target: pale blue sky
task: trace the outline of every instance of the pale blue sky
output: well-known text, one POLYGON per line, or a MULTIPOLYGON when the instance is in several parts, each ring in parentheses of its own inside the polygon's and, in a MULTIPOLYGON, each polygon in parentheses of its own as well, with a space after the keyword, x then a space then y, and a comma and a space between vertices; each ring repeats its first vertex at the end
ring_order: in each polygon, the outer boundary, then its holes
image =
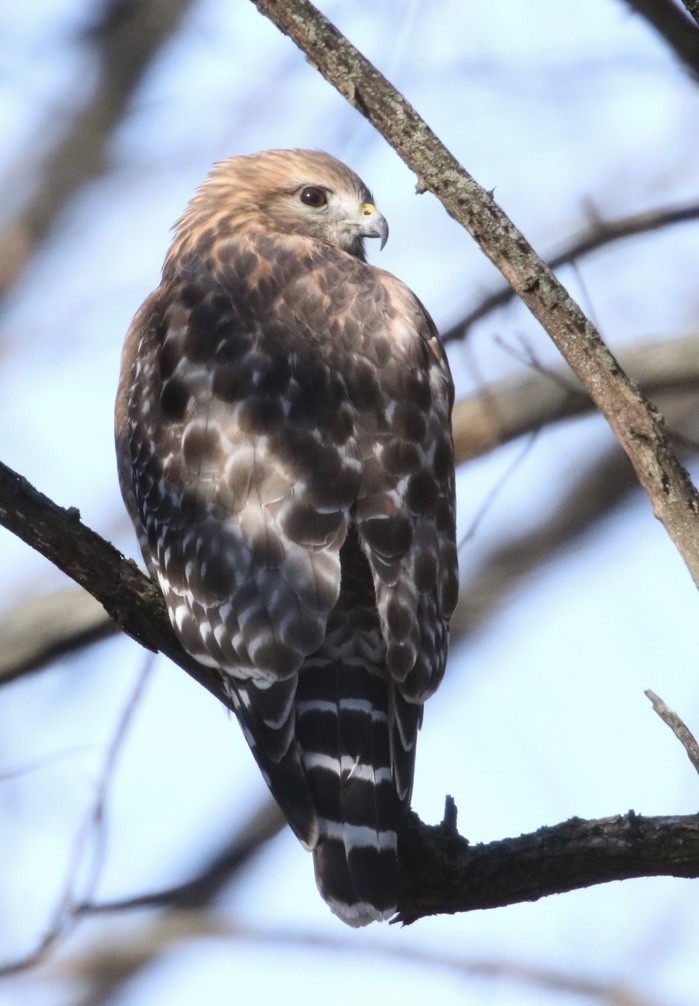
MULTIPOLYGON (((135 557, 137 548, 118 495, 112 448, 112 404, 123 334, 140 301, 156 285, 171 225, 214 159, 279 145, 323 147, 353 165, 371 188, 392 232, 379 263, 408 282, 444 327, 498 282, 495 270, 431 195, 415 196, 414 178, 371 127, 338 96, 250 3, 201 0, 149 75, 111 147, 107 172, 70 204, 0 320, 0 456, 61 504, 78 506, 86 522, 135 557)), ((475 842, 510 836, 569 817, 695 812, 697 780, 677 743, 652 712, 642 690, 650 686, 699 727, 699 662, 694 649, 696 597, 687 573, 646 502, 639 498, 540 570, 476 637, 455 646, 443 690, 428 704, 418 755, 414 807, 428 823, 440 819, 445 792, 456 798, 462 832, 475 842)), ((595 212, 612 217, 698 197, 699 93, 655 36, 618 0, 569 5, 556 0, 472 1, 327 0, 320 6, 402 89, 463 163, 495 196, 541 252, 555 250, 595 212)), ((222 926, 318 934, 358 948, 351 954, 210 936, 175 945, 119 994, 118 1006, 284 1002, 296 1006, 315 996, 339 1006, 385 999, 498 1006, 568 1005, 580 998, 515 982, 460 976, 421 965, 421 952, 555 968, 565 973, 633 984, 665 1006, 690 1006, 697 1001, 699 914, 694 884, 658 879, 617 884, 510 908, 351 933, 332 917, 316 893, 310 859, 287 832, 262 853, 247 877, 220 901, 222 926), (388 960, 375 951, 383 946, 414 949, 414 963, 388 960)), ((2 690, 0 699, 0 956, 25 952, 46 927, 113 731, 145 658, 132 642, 120 638, 2 690), (16 776, 12 772, 40 760, 41 768, 16 776)), ((138 707, 109 798, 106 854, 96 897, 126 896, 186 878, 264 796, 264 788, 235 723, 185 675, 159 659, 138 707)), ((86 0, 45 0, 40 6, 6 3, 0 13, 0 172, 5 220, 26 196, 46 146, 90 86, 92 59, 76 37, 93 5, 86 0)), ((614 346, 696 329, 697 226, 686 226, 658 238, 611 247, 561 275, 614 346)), ((504 536, 551 511, 570 480, 612 440, 600 420, 587 419, 544 432, 514 469, 519 443, 459 471, 459 522, 465 531, 501 479, 508 473, 460 558, 465 571, 504 536)), ((552 363, 556 352, 523 309, 513 306, 488 318, 450 353, 460 395, 492 377, 524 368, 502 344, 552 363)), ((78 1001, 68 962, 94 946, 138 938, 148 914, 83 924, 41 971, 0 983, 0 1006, 67 1006, 78 1001)), ((7 611, 19 600, 62 586, 64 578, 7 533, 0 530, 0 574, 7 611)))

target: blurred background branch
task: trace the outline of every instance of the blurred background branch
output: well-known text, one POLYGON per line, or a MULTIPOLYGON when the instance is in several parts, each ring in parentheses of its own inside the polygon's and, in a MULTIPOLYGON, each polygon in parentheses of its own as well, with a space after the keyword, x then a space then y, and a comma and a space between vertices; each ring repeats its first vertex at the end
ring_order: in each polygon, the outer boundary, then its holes
MULTIPOLYGON (((553 270, 569 265, 611 243, 671 226, 697 220, 699 216, 699 203, 692 202, 682 206, 655 209, 608 221, 600 217, 593 206, 585 207, 591 223, 583 232, 577 235, 558 253, 547 259, 548 267, 553 270)), ((465 316, 442 332, 442 340, 447 344, 454 340, 466 338, 470 328, 493 312, 505 306, 515 298, 516 294, 511 285, 503 284, 500 288, 483 298, 465 316)))
POLYGON ((673 0, 623 0, 633 11, 647 20, 669 46, 680 64, 688 70, 695 81, 699 81, 699 8, 696 0, 681 0, 688 14, 681 10, 673 0))
POLYGON ((96 66, 96 79, 87 101, 65 125, 62 138, 48 156, 40 172, 41 182, 18 216, 5 222, 0 233, 0 296, 7 295, 11 287, 20 277, 39 244, 46 238, 67 202, 105 168, 111 139, 153 61, 178 29, 192 0, 150 0, 147 4, 134 0, 108 0, 102 7, 102 13, 84 35, 83 41, 91 48, 96 66))

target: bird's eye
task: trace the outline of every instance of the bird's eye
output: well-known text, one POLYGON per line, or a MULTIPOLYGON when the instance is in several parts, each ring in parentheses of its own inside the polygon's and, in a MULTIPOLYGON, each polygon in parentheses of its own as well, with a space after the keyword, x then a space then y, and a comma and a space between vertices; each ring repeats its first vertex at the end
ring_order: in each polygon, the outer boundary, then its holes
POLYGON ((327 196, 325 191, 319 187, 311 186, 305 186, 300 193, 300 198, 301 202, 310 207, 317 209, 327 205, 327 196))

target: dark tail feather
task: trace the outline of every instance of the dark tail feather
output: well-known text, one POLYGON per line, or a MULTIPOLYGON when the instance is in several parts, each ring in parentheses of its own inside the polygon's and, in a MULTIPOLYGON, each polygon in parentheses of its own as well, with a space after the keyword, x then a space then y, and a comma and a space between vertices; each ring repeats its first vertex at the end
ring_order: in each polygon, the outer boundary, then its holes
POLYGON ((287 679, 263 688, 250 680, 239 680, 232 677, 226 678, 226 689, 232 700, 236 715, 263 777, 297 837, 309 849, 315 847, 318 837, 318 821, 315 808, 301 763, 294 735, 296 677, 287 679))
POLYGON ((395 833, 383 833, 379 836, 390 844, 380 850, 372 845, 352 845, 353 838, 347 826, 341 825, 338 837, 322 837, 313 852, 316 880, 320 893, 333 912, 343 921, 353 927, 361 927, 371 922, 388 920, 397 912, 398 870, 395 833))
POLYGON ((358 926, 391 917, 396 911, 398 892, 397 835, 403 812, 391 763, 389 693, 383 673, 372 664, 352 658, 332 662, 316 657, 301 672, 297 696, 297 740, 302 753, 303 766, 318 815, 319 840, 314 850, 314 864, 318 889, 333 911, 349 925, 358 926))

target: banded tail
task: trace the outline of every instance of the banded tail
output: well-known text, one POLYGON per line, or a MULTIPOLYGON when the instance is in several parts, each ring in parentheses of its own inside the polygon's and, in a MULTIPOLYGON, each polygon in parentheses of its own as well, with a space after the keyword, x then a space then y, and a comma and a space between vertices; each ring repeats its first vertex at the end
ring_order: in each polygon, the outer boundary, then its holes
POLYGON ((229 677, 236 713, 269 787, 300 841, 313 852, 316 881, 321 895, 336 915, 353 928, 388 919, 397 911, 399 888, 397 839, 411 796, 417 734, 422 716, 422 704, 407 702, 384 668, 385 649, 371 587, 367 602, 366 582, 370 572, 352 534, 343 547, 343 586, 339 601, 329 617, 326 639, 318 651, 304 661, 298 675, 264 689, 252 680, 243 682, 229 677))
POLYGON ((390 918, 396 912, 399 888, 397 842, 403 816, 409 802, 417 727, 422 707, 410 706, 394 693, 379 668, 352 657, 339 658, 331 665, 319 657, 300 676, 297 698, 297 741, 301 750, 304 771, 318 817, 318 839, 313 851, 316 880, 321 894, 335 914, 354 927, 390 918), (397 730, 395 701, 406 707, 402 714, 410 723, 411 748, 406 751, 397 730), (397 759, 402 762, 403 790, 399 793, 400 780, 393 767, 397 759))

